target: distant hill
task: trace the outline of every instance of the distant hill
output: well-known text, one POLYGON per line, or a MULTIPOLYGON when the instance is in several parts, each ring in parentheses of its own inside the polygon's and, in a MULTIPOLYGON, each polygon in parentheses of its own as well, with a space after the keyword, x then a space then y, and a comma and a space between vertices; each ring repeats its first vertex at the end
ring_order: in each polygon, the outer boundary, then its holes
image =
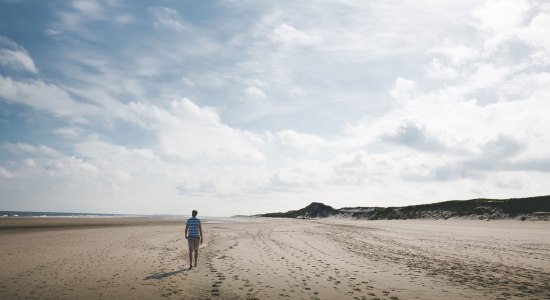
POLYGON ((314 202, 302 209, 285 212, 260 214, 259 217, 302 218, 307 219, 314 218, 337 217, 350 217, 356 219, 379 220, 406 219, 446 219, 450 218, 483 219, 489 220, 494 219, 548 220, 550 220, 550 196, 541 196, 537 197, 502 199, 485 199, 457 200, 434 203, 430 204, 406 206, 402 207, 348 207, 337 209, 321 203, 314 202))
POLYGON ((273 217, 296 218, 322 218, 332 216, 339 214, 339 210, 334 209, 330 206, 318 202, 314 202, 309 205, 301 209, 297 210, 289 211, 285 213, 268 213, 259 216, 266 217, 273 217))

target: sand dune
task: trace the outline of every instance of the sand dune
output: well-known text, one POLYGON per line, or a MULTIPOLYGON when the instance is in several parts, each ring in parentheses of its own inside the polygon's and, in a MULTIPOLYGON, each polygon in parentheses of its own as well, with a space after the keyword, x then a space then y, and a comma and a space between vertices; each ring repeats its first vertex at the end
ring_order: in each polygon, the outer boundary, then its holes
POLYGON ((38 230, 0 229, 0 247, 2 271, 0 275, 0 299, 82 298, 201 299, 272 299, 276 298, 311 299, 550 299, 550 222, 491 221, 356 221, 332 219, 304 220, 257 218, 246 222, 203 225, 206 237, 201 249, 198 268, 188 270, 187 249, 183 235, 184 225, 157 221, 113 227, 38 230))

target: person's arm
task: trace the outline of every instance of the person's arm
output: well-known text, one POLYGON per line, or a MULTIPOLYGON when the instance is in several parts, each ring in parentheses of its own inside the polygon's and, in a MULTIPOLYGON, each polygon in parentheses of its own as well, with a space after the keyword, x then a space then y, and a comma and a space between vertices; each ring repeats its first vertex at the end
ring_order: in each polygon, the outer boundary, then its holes
POLYGON ((200 242, 202 245, 203 239, 202 226, 200 225, 199 224, 200 238, 200 242))
POLYGON ((185 233, 185 238, 188 239, 188 230, 189 226, 190 225, 186 224, 185 233))

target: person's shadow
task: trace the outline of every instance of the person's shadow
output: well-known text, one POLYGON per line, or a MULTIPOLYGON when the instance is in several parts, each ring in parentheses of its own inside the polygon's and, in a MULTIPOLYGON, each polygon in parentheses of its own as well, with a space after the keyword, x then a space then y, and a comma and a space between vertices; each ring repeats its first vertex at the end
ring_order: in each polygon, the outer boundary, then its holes
POLYGON ((162 273, 156 273, 148 276, 143 279, 145 280, 150 280, 154 279, 156 280, 171 276, 181 273, 187 270, 188 269, 183 268, 182 269, 175 271, 168 272, 162 273))

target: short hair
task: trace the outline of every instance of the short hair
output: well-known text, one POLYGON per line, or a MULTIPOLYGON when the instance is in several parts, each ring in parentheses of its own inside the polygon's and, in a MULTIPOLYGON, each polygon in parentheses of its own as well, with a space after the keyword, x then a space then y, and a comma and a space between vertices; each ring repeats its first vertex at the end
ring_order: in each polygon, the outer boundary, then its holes
POLYGON ((195 210, 192 211, 192 216, 195 217, 197 217, 195 216, 199 213, 195 210))

